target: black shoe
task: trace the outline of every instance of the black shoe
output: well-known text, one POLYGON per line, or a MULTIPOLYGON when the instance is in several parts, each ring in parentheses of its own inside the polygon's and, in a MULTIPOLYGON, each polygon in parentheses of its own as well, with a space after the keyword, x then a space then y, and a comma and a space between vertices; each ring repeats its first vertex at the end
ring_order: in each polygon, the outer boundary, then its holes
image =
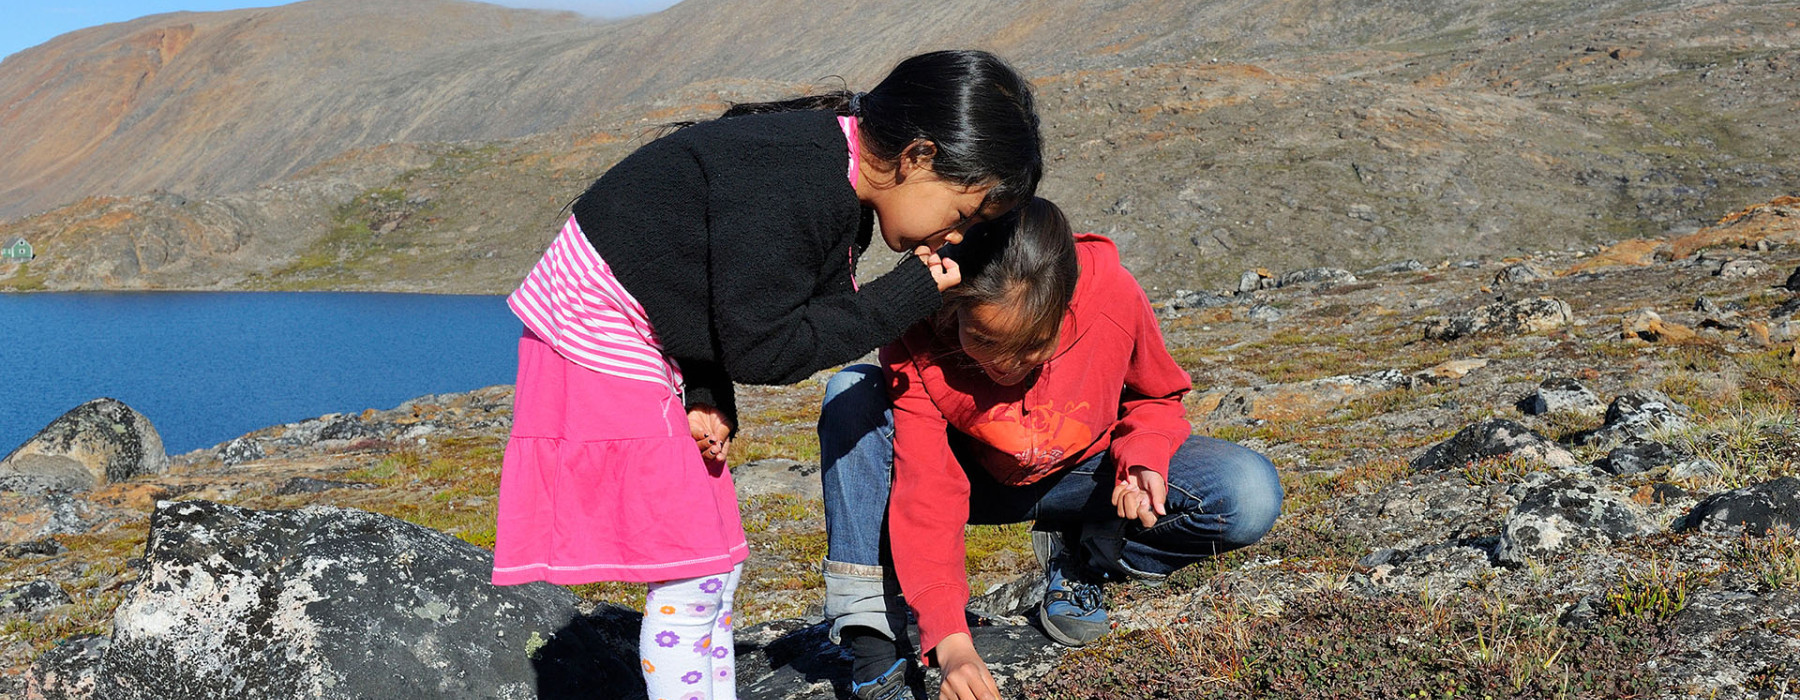
POLYGON ((899 659, 886 671, 876 678, 863 683, 852 683, 850 689, 852 696, 860 700, 910 700, 915 696, 908 677, 911 664, 905 659, 899 659))

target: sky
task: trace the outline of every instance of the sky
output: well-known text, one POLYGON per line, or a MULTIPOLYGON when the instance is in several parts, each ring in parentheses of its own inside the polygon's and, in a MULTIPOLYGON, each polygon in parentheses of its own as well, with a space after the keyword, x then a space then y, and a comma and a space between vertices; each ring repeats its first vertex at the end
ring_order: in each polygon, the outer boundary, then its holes
MULTIPOLYGON (((279 0, 0 0, 0 56, 8 56, 19 51, 45 42, 61 34, 92 26, 129 20, 148 15, 180 11, 214 11, 288 4, 279 0)), ((597 17, 615 17, 652 12, 674 4, 676 0, 485 0, 494 4, 518 7, 570 10, 597 17)))

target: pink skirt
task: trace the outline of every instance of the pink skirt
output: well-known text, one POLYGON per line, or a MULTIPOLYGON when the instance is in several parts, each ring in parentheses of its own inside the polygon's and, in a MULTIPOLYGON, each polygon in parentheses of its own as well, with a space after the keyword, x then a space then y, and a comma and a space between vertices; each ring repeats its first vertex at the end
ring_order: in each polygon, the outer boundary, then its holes
POLYGON ((569 585, 605 581, 660 581, 723 573, 747 558, 747 547, 731 475, 722 462, 704 461, 691 437, 683 403, 667 386, 596 372, 569 361, 528 329, 521 339, 512 433, 504 454, 499 496, 493 584, 506 585, 540 581, 569 585))

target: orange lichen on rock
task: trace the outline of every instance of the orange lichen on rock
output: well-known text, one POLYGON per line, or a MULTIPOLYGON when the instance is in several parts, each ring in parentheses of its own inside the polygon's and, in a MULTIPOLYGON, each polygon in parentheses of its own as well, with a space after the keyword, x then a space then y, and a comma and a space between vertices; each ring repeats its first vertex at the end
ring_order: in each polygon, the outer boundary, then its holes
POLYGON ((1706 248, 1728 245, 1751 246, 1763 241, 1788 244, 1800 243, 1800 197, 1785 196, 1729 214, 1720 219, 1715 225, 1692 234, 1668 242, 1668 249, 1672 258, 1680 259, 1706 248))
POLYGON ((1602 249, 1599 253, 1582 260, 1558 274, 1565 276, 1613 266, 1631 266, 1642 267, 1654 264, 1656 260, 1656 253, 1666 245, 1666 241, 1646 239, 1630 239, 1602 249))

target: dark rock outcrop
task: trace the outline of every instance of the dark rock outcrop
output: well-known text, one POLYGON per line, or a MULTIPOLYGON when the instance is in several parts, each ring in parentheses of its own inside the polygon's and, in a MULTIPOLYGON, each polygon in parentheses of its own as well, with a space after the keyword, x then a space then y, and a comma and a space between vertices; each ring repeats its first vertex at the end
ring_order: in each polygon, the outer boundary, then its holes
POLYGON ((1680 452, 1666 444, 1652 441, 1641 441, 1628 443, 1609 452, 1607 456, 1596 463, 1596 467, 1610 474, 1620 476, 1640 473, 1672 464, 1682 457, 1680 452))
POLYGON ((1800 478, 1790 476, 1714 495, 1703 500, 1693 508, 1684 520, 1682 527, 1710 532, 1732 534, 1741 532, 1756 536, 1763 536, 1777 530, 1800 528, 1800 478))
POLYGON ((1656 431, 1679 430, 1691 425, 1686 417, 1692 414, 1691 409, 1671 399, 1661 392, 1651 389, 1640 389, 1619 396, 1607 407, 1604 426, 1582 438, 1585 444, 1609 448, 1635 441, 1650 440, 1656 431))
POLYGON ((73 601, 64 590, 54 582, 46 580, 38 580, 0 592, 0 614, 10 613, 27 615, 44 611, 59 606, 68 604, 73 601))
POLYGON ((1515 564, 1522 564, 1589 543, 1605 544, 1648 533, 1650 529, 1623 496, 1609 492, 1590 482, 1565 477, 1520 485, 1520 502, 1506 518, 1496 552, 1499 561, 1515 564))
POLYGON ((53 490, 82 490, 147 474, 159 473, 168 469, 169 461, 160 436, 147 418, 117 399, 101 398, 83 404, 62 415, 0 462, 0 490, 29 490, 32 486, 53 490))
POLYGON ((1532 459, 1553 467, 1570 467, 1577 463, 1573 455, 1566 449, 1515 422, 1502 419, 1490 419, 1466 428, 1445 441, 1429 448, 1411 463, 1415 471, 1435 471, 1459 469, 1476 460, 1513 455, 1532 459))
POLYGON ((1438 340, 1450 340, 1478 334, 1494 334, 1515 335, 1539 332, 1567 326, 1574 321, 1573 311, 1567 302, 1553 297, 1539 297, 1530 299, 1498 302, 1481 307, 1467 313, 1447 318, 1432 319, 1426 323, 1424 338, 1438 340))

